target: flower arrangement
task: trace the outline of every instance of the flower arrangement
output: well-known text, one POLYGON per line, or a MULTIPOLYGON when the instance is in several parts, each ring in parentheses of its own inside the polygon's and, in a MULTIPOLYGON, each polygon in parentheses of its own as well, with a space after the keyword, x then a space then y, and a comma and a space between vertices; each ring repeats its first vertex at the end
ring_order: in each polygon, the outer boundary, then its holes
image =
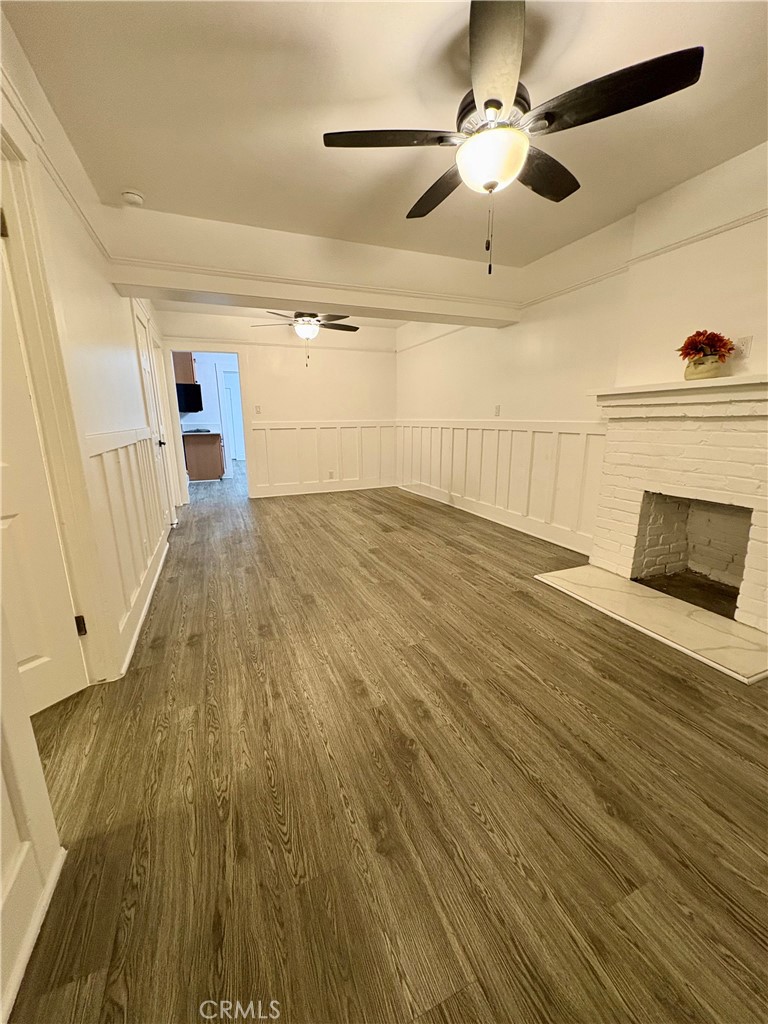
POLYGON ((716 356, 719 363, 725 363, 728 357, 734 352, 735 348, 731 340, 721 334, 704 330, 700 330, 689 336, 678 350, 682 359, 688 361, 707 356, 716 356))

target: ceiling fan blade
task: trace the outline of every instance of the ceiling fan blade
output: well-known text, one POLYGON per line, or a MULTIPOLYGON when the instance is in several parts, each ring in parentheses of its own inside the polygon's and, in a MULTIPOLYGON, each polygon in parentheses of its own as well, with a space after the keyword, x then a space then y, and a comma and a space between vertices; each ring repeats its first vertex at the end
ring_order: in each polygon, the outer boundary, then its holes
POLYGON ((432 184, 428 190, 420 197, 407 214, 407 219, 420 218, 425 216, 438 206, 444 200, 460 185, 461 179, 457 166, 455 164, 432 184))
POLYGON ((564 130, 595 121, 647 104, 695 84, 700 76, 704 51, 703 47, 699 46, 664 55, 620 70, 577 87, 532 109, 520 124, 533 135, 543 135, 564 130))
POLYGON ((314 312, 296 312, 292 318, 297 320, 303 318, 318 319, 318 314, 314 312))
POLYGON ((508 120, 513 108, 519 79, 523 51, 525 16, 525 4, 520 0, 472 0, 469 24, 470 68, 473 92, 477 109, 482 116, 490 101, 500 108, 497 120, 508 120))
POLYGON ((322 322, 318 325, 324 329, 330 329, 340 331, 355 332, 359 330, 358 326, 344 324, 322 322))
POLYGON ((346 148, 365 147, 403 147, 447 145, 454 146, 460 145, 466 137, 460 133, 448 131, 398 130, 364 130, 327 133, 323 136, 325 146, 346 148))
POLYGON ((326 314, 321 314, 319 318, 321 323, 325 323, 343 320, 350 318, 348 315, 326 314))
POLYGON ((285 326, 289 325, 281 324, 266 323, 264 324, 253 324, 249 326, 252 328, 263 328, 268 327, 285 326))
POLYGON ((285 318, 290 320, 294 319, 293 315, 282 314, 282 313, 271 311, 265 311, 270 315, 285 318))
POLYGON ((564 166, 548 154, 532 146, 529 149, 527 160, 517 180, 530 190, 545 198, 558 203, 580 189, 580 183, 564 166))

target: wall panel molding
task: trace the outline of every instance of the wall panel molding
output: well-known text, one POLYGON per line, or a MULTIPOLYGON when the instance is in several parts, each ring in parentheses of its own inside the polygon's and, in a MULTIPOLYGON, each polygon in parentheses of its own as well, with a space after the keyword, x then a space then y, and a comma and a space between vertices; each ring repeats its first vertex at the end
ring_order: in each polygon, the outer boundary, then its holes
POLYGON ((512 421, 495 419, 491 420, 402 420, 396 426, 397 477, 401 487, 579 552, 590 554, 606 428, 601 422, 567 421, 512 421))
POLYGON ((125 672, 168 549, 168 529, 159 492, 149 427, 129 430, 86 435, 88 485, 97 526, 95 539, 101 564, 116 584, 110 591, 114 606, 110 612, 118 626, 118 649, 110 652, 111 678, 119 678, 125 672))
POLYGON ((395 420, 358 420, 354 421, 293 421, 251 422, 251 443, 247 458, 253 462, 250 467, 251 497, 256 497, 393 486, 397 483, 395 471, 395 420))

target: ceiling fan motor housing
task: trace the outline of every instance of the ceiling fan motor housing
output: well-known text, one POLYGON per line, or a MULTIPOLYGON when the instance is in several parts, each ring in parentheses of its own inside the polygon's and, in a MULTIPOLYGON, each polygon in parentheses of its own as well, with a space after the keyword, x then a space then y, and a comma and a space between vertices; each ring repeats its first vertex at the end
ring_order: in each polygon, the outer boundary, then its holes
MULTIPOLYGON (((486 123, 485 116, 477 111, 473 91, 469 90, 460 102, 457 115, 457 131, 470 134, 486 123)), ((530 111, 531 107, 530 97, 527 89, 523 83, 519 82, 517 88, 514 104, 514 110, 510 121, 515 124, 526 114, 530 111)))

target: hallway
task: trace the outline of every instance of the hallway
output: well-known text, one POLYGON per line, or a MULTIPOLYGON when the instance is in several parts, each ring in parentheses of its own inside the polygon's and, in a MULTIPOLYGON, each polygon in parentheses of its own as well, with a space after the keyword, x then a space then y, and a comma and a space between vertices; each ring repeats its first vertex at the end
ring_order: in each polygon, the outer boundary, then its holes
POLYGON ((747 1024, 760 1019, 765 914, 759 849, 765 833, 765 686, 746 687, 536 582, 532 575, 583 563, 573 552, 392 488, 248 500, 242 471, 234 480, 193 485, 127 676, 119 682, 93 686, 36 716, 34 724, 67 860, 11 1019, 22 1024, 176 1024, 199 1021, 204 1001, 279 1002, 280 1020, 297 1024, 394 1024, 418 1018, 424 1024, 680 1022, 747 1024))

